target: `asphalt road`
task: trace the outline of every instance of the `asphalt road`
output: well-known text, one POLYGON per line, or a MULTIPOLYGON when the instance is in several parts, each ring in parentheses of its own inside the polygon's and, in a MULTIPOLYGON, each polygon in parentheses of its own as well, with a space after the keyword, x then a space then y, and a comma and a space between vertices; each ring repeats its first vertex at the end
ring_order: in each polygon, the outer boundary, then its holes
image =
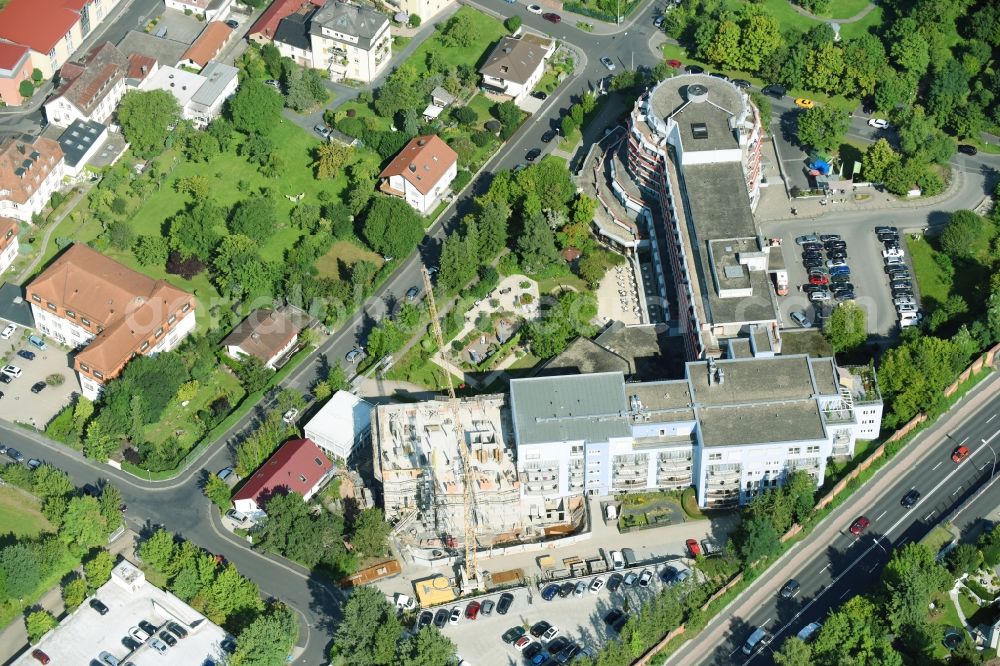
MULTIPOLYGON (((993 483, 1000 444, 1000 394, 994 390, 989 399, 956 429, 950 432, 931 434, 933 445, 927 454, 910 464, 877 500, 860 510, 872 523, 860 536, 853 536, 848 529, 858 515, 839 512, 831 519, 839 522, 839 533, 828 542, 824 555, 812 559, 803 566, 776 572, 766 585, 773 594, 749 615, 728 618, 725 633, 712 638, 704 637, 689 645, 687 652, 701 657, 685 659, 684 663, 762 665, 773 663, 771 649, 778 649, 784 639, 795 634, 809 623, 823 620, 829 610, 838 606, 851 596, 866 592, 879 577, 893 550, 909 542, 918 541, 940 521, 968 500, 981 493, 960 515, 966 526, 993 511, 1000 500, 1000 484, 993 483), (771 644, 749 659, 740 649, 755 627, 764 627, 775 636, 771 644), (802 590, 792 599, 780 599, 776 592, 790 579, 798 580, 802 590), (949 456, 960 443, 968 446, 972 454, 962 462, 956 465, 949 456), (922 494, 913 508, 901 506, 902 497, 912 489, 922 494)), ((816 532, 806 542, 820 537, 816 532)))

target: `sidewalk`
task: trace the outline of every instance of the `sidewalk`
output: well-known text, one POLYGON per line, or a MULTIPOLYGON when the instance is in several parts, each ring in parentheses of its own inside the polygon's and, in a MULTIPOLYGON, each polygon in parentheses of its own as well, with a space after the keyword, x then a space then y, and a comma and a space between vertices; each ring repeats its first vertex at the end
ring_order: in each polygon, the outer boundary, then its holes
POLYGON ((977 387, 955 407, 903 448, 901 452, 877 472, 873 478, 819 523, 808 537, 777 560, 738 597, 712 620, 680 650, 671 655, 665 663, 675 666, 695 666, 719 643, 719 637, 728 635, 730 625, 740 617, 747 616, 775 595, 786 577, 779 576, 774 572, 798 570, 811 560, 824 556, 831 542, 843 532, 844 516, 860 515, 866 507, 871 506, 941 440, 936 434, 960 427, 967 418, 979 409, 1000 390, 1000 382, 995 373, 977 387))

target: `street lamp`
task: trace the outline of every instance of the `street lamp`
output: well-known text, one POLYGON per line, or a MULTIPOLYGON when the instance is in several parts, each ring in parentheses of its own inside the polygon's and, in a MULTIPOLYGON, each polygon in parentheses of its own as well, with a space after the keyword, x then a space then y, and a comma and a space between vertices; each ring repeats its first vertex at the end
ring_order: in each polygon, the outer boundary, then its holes
POLYGON ((990 448, 993 453, 994 457, 993 467, 991 473, 991 483, 994 477, 997 463, 997 454, 990 443, 986 440, 981 438, 981 441, 990 448))

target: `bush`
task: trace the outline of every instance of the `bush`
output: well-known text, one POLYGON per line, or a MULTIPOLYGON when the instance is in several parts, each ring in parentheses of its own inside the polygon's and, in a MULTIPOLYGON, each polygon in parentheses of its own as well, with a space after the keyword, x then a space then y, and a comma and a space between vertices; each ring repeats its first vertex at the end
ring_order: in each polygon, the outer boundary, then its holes
POLYGON ((24 98, 30 98, 33 94, 35 89, 34 86, 30 80, 22 80, 19 85, 19 91, 20 95, 24 98))
POLYGON ((408 21, 410 27, 415 28, 420 26, 422 21, 420 16, 415 14, 411 14, 409 18, 409 23, 408 21))
POLYGON ((46 633, 56 627, 58 623, 54 616, 49 612, 45 610, 39 610, 28 614, 25 618, 26 627, 30 643, 36 645, 46 633))
POLYGON ((472 134, 471 137, 472 142, 477 146, 482 148, 490 144, 494 140, 494 135, 489 132, 483 131, 479 131, 472 134))
POLYGON ((45 383, 50 386, 58 386, 62 385, 65 381, 65 376, 60 373, 54 373, 47 376, 45 380, 45 383))
POLYGON ((510 17, 505 20, 504 25, 509 32, 514 33, 521 27, 522 23, 522 19, 519 15, 515 15, 510 17))
POLYGON ((453 110, 451 115, 456 122, 466 126, 470 126, 478 120, 478 114, 472 109, 466 106, 460 107, 453 110))
POLYGON ((472 179, 472 174, 467 170, 464 169, 457 172, 456 176, 452 183, 451 188, 453 192, 457 193, 464 189, 472 179))

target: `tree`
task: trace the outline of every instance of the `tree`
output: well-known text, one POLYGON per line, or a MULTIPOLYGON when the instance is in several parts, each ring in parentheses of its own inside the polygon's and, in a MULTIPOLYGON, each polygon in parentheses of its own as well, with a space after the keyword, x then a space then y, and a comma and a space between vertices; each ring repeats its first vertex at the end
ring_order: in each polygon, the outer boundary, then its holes
POLYGON ((782 644, 781 649, 775 652, 773 658, 775 663, 779 666, 813 666, 812 651, 809 645, 797 637, 793 636, 786 639, 782 644))
POLYGON ((87 585, 90 591, 96 590, 107 582, 110 578, 114 563, 110 554, 107 550, 100 549, 94 556, 84 563, 84 569, 86 576, 87 585))
POLYGON ((272 88, 257 80, 249 80, 243 82, 237 92, 229 101, 229 116, 235 128, 245 133, 268 134, 280 121, 283 102, 280 94, 272 88))
POLYGON ((51 498, 65 496, 73 492, 74 488, 73 484, 67 473, 46 463, 37 468, 31 476, 31 491, 44 502, 51 498))
POLYGON ((840 607, 830 612, 811 646, 815 663, 821 666, 835 666, 851 664, 869 664, 878 663, 884 666, 901 666, 901 659, 886 638, 886 631, 880 620, 883 611, 865 596, 853 596, 840 607))
POLYGON ((817 106, 805 110, 798 115, 797 122, 797 134, 798 140, 801 145, 824 151, 830 151, 838 146, 849 126, 849 117, 844 113, 830 106, 817 106))
POLYGON ((236 206, 229 221, 229 229, 232 234, 241 234, 249 238, 259 246, 272 236, 277 226, 277 218, 273 203, 269 198, 256 196, 244 200, 236 206))
POLYGON ((877 83, 884 77, 888 62, 884 46, 881 40, 873 34, 865 33, 847 42, 844 47, 845 76, 851 82, 851 86, 858 96, 865 96, 873 94, 877 83))
POLYGON ((48 610, 38 610, 26 615, 25 620, 26 628, 30 644, 37 644, 46 633, 58 626, 58 622, 54 616, 48 610))
POLYGON ((522 19, 519 15, 515 15, 508 18, 504 21, 504 25, 508 31, 508 32, 513 33, 517 31, 521 27, 522 23, 522 19))
POLYGON ((907 17, 895 21, 885 41, 889 46, 890 57, 902 70, 918 78, 924 74, 930 61, 929 45, 924 35, 918 28, 914 19, 907 17))
POLYGON ((949 59, 934 66, 927 93, 927 112, 937 118, 939 126, 947 123, 957 109, 965 104, 970 92, 969 77, 961 63, 955 59, 949 59))
POLYGON ((249 393, 253 393, 263 390, 275 372, 267 367, 260 359, 255 356, 244 356, 240 361, 236 373, 245 390, 249 393))
POLYGON ((191 131, 185 136, 184 147, 185 156, 191 161, 200 162, 207 162, 219 155, 221 149, 218 141, 213 135, 206 132, 196 131, 191 131))
POLYGON ((420 79, 414 67, 408 63, 403 63, 389 76, 385 84, 379 89, 373 105, 377 113, 384 118, 391 118, 402 109, 409 108, 422 108, 425 104, 425 92, 417 83, 420 79))
POLYGON ((180 119, 180 109, 175 97, 170 92, 163 90, 154 90, 146 91, 132 90, 123 97, 118 107, 117 114, 119 124, 126 139, 130 143, 134 153, 141 158, 147 158, 159 154, 162 150, 167 138, 169 128, 180 119))
POLYGON ((111 532, 122 523, 121 508, 124 504, 123 497, 119 489, 112 484, 108 483, 103 486, 99 502, 101 513, 105 519, 111 532))
POLYGON ((257 541, 261 549, 279 553, 310 568, 334 554, 345 550, 343 543, 343 522, 340 516, 322 510, 317 516, 298 493, 279 494, 271 497, 266 504, 267 516, 261 527, 257 541))
POLYGON ((141 235, 137 239, 133 246, 132 250, 134 255, 141 265, 146 266, 163 266, 166 262, 169 250, 166 237, 158 236, 141 235))
POLYGON ((813 89, 827 91, 834 91, 843 86, 843 75, 845 68, 842 50, 838 44, 828 42, 815 49, 810 50, 806 58, 806 65, 803 75, 804 85, 813 89))
POLYGON ((456 292, 470 282, 474 275, 478 262, 477 248, 472 247, 468 239, 457 233, 452 233, 446 237, 443 243, 440 259, 440 272, 438 278, 438 285, 448 293, 456 292))
POLYGON ((85 548, 91 548, 105 543, 108 535, 108 524, 101 512, 98 500, 94 497, 84 496, 72 498, 68 503, 60 535, 65 541, 74 543, 85 548))
POLYGON ((741 546, 741 554, 745 564, 752 565, 761 560, 774 555, 780 551, 780 543, 779 536, 771 519, 765 516, 761 516, 753 518, 744 524, 745 538, 741 546))
POLYGON ((554 242, 554 237, 544 217, 535 215, 524 220, 524 227, 516 245, 522 266, 530 273, 539 272, 545 267, 562 261, 554 242))
POLYGON ((946 561, 949 569, 953 576, 958 577, 975 572, 980 566, 982 562, 982 557, 975 545, 967 543, 959 545, 949 553, 946 561))
POLYGON ((901 157, 893 149, 885 138, 880 138, 874 143, 868 146, 863 155, 862 162, 862 173, 865 180, 874 183, 883 183, 890 168, 899 163, 901 157))
POLYGON ((228 485, 215 474, 210 474, 204 484, 203 491, 208 498, 222 510, 225 511, 229 507, 231 500, 231 491, 228 485))
MULTIPOLYGON (((471 126, 478 121, 478 115, 475 110, 467 106, 455 107, 451 112, 452 117, 455 121, 464 126, 471 126)), ((521 18, 519 17, 510 17, 513 18, 521 18)))
POLYGON ((504 140, 510 138, 516 130, 520 124, 522 119, 522 112, 513 101, 509 100, 496 104, 493 108, 493 113, 502 126, 500 137, 504 140))
POLYGON ((396 663, 402 666, 448 666, 456 662, 456 647, 453 642, 442 634, 436 627, 426 626, 415 635, 407 638, 400 644, 398 657, 396 663))
POLYGON ((204 593, 206 600, 206 615, 219 624, 223 623, 229 618, 250 617, 258 611, 262 610, 264 606, 258 586, 254 583, 240 574, 234 565, 230 563, 218 574, 204 593))
POLYGON ((355 549, 361 557, 372 557, 384 555, 388 549, 387 542, 388 535, 391 530, 391 525, 385 520, 381 509, 371 508, 362 511, 355 519, 352 531, 351 542, 355 549))
POLYGON ((177 552, 177 545, 172 534, 163 529, 159 529, 140 545, 139 554, 143 561, 157 571, 166 574, 170 564, 177 552))
POLYGON ((19 93, 23 98, 27 99, 33 96, 35 88, 32 82, 26 79, 20 82, 18 89, 19 93))
POLYGON ((477 218, 477 229, 478 233, 477 242, 478 255, 482 261, 495 259, 507 247, 510 210, 505 204, 493 199, 481 202, 481 209, 477 218))
POLYGON ((439 40, 444 46, 453 47, 469 48, 475 44, 476 37, 478 33, 478 29, 474 19, 471 14, 462 12, 454 15, 446 22, 440 33, 439 40))
POLYGON ((973 259, 984 257, 989 251, 990 244, 996 234, 996 225, 971 210, 959 210, 952 213, 940 238, 941 249, 952 258, 968 258, 973 259))
POLYGON ((709 61, 727 68, 733 68, 737 66, 740 55, 739 47, 740 35, 740 28, 735 22, 727 20, 717 23, 715 35, 705 49, 704 54, 709 61))
POLYGON ((221 151, 227 151, 232 141, 234 130, 232 123, 224 117, 220 116, 215 119, 207 126, 205 131, 216 140, 221 151))
POLYGON ((794 521, 801 524, 811 515, 815 505, 816 482, 812 476, 805 471, 797 470, 790 475, 786 481, 782 491, 788 498, 794 521))
POLYGON ((835 307, 823 328, 824 335, 830 343, 835 353, 849 352, 864 344, 867 339, 867 312, 854 301, 846 301, 835 307))
POLYGON ((345 606, 343 619, 336 630, 334 644, 330 654, 332 662, 342 658, 353 666, 386 666, 395 665, 396 647, 402 633, 402 628, 394 608, 388 602, 382 592, 374 588, 365 586, 356 589, 345 606))
POLYGON ((302 73, 302 70, 298 68, 293 68, 288 79, 286 88, 285 105, 298 112, 303 112, 315 103, 312 92, 302 73))
POLYGON ((232 666, 269 666, 285 662, 293 647, 298 635, 298 621, 293 611, 284 605, 279 605, 256 617, 239 635, 235 651, 230 662, 232 666))
POLYGON ((882 573, 882 581, 887 597, 886 612, 890 626, 896 633, 925 623, 928 605, 935 593, 950 587, 952 580, 946 569, 935 561, 935 555, 930 548, 923 544, 911 542, 894 551, 892 556, 882 573))
POLYGON ((208 260, 219 241, 219 234, 215 229, 224 223, 223 211, 210 200, 203 200, 174 216, 169 223, 169 244, 171 249, 175 250, 185 257, 195 257, 202 261, 208 260))
POLYGON ((902 344, 887 351, 879 368, 878 375, 879 385, 884 398, 891 408, 885 418, 886 427, 891 428, 907 421, 920 411, 930 408, 942 399, 942 391, 951 381, 967 360, 955 355, 956 348, 951 341, 924 335, 904 339, 902 344))
POLYGON ((239 154, 247 158, 247 160, 261 166, 265 164, 269 155, 274 151, 274 144, 267 136, 253 131, 241 145, 239 149, 239 154))
POLYGON ((322 179, 329 179, 334 178, 341 174, 344 168, 353 155, 354 151, 352 147, 336 142, 331 141, 320 144, 314 151, 315 159, 312 166, 316 169, 316 177, 322 179))
POLYGON ((77 608, 84 600, 88 594, 87 582, 83 577, 75 576, 66 583, 62 589, 62 596, 64 604, 67 610, 71 612, 77 608))
POLYGON ((241 297, 247 299, 271 295, 277 275, 274 266, 264 261, 257 251, 258 244, 253 240, 243 235, 235 234, 224 238, 219 245, 212 263, 215 281, 220 290, 231 297, 241 297))
POLYGON ((422 239, 424 231, 420 216, 403 200, 395 197, 381 196, 376 198, 364 220, 362 231, 366 241, 377 252, 383 255, 401 259, 407 256, 415 249, 418 242, 422 239))

